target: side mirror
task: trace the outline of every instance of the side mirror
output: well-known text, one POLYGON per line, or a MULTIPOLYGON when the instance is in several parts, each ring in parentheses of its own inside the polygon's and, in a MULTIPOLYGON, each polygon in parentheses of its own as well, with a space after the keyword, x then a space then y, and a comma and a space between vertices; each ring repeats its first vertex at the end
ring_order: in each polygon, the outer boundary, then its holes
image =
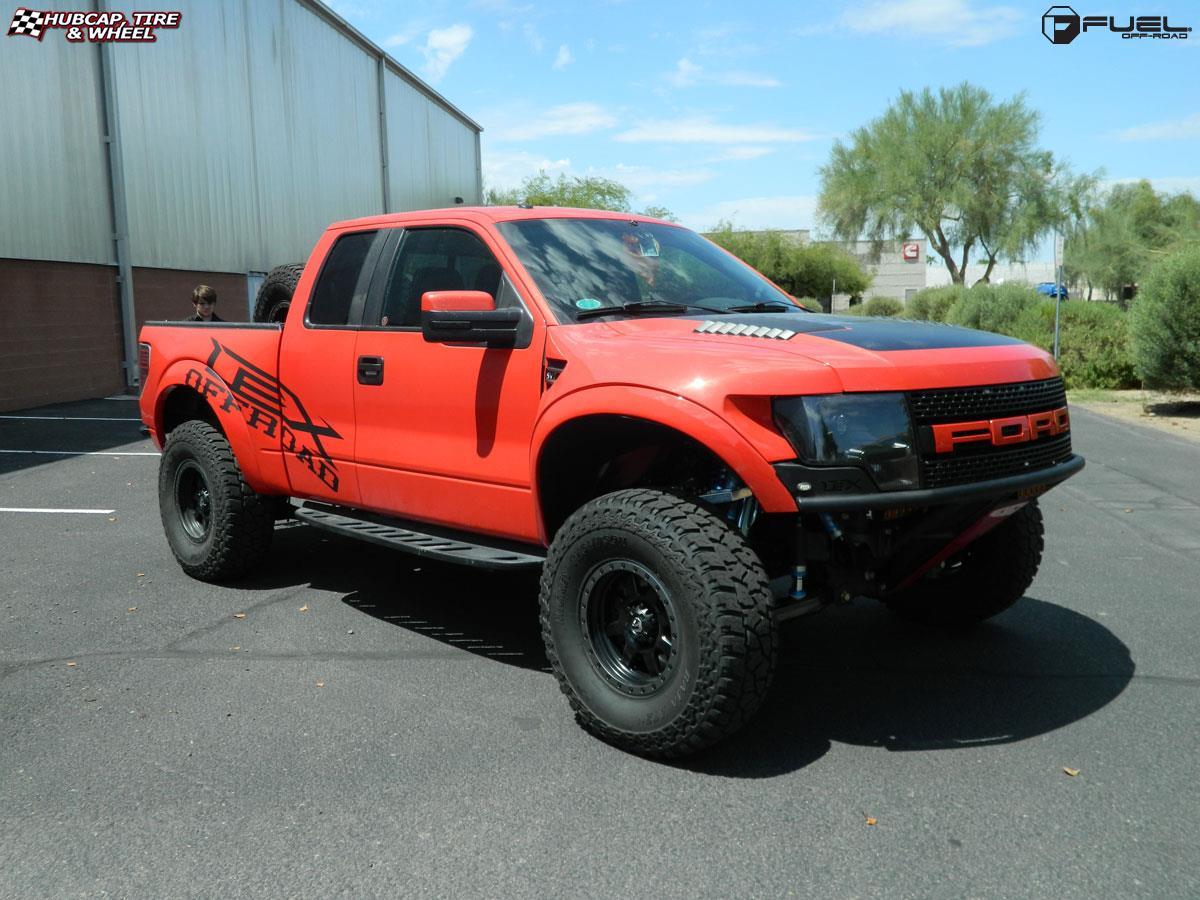
POLYGON ((493 295, 480 291, 457 290, 427 292, 421 296, 421 324, 424 341, 438 343, 482 343, 489 347, 515 347, 521 320, 521 310, 516 308, 496 309, 493 295))

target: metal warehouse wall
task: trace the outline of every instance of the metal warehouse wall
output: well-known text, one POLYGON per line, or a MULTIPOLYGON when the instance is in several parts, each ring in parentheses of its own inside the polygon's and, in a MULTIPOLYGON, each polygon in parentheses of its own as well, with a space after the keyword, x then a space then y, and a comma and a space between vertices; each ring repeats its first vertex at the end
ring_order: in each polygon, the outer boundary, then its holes
POLYGON ((0 37, 0 175, 0 257, 24 259, 53 259, 106 264, 114 264, 113 225, 108 186, 108 166, 103 137, 98 48, 71 44, 55 34, 40 41, 25 37, 0 37))
MULTIPOLYGON (((128 210, 130 261, 133 266, 228 272, 263 270, 280 263, 303 260, 329 221, 379 213, 386 211, 481 202, 477 126, 416 80, 326 9, 302 0, 198 0, 169 6, 182 12, 180 29, 159 31, 157 44, 112 45, 117 129, 128 210), (381 110, 386 114, 387 163, 384 167, 381 110)), ((114 263, 98 45, 66 43, 61 31, 50 31, 42 41, 8 37, 0 54, 0 114, 0 258, 114 263)), ((109 3, 100 7, 129 11, 145 4, 109 3)))

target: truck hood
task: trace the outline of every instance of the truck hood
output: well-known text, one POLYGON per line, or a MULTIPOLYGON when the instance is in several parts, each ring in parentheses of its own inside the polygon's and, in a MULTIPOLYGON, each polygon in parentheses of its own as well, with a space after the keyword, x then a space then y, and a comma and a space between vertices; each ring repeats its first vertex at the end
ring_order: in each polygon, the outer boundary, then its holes
POLYGON ((752 313, 744 314, 631 319, 552 327, 550 349, 588 373, 590 383, 638 384, 665 390, 709 404, 719 395, 770 395, 907 390, 1006 383, 1048 378, 1058 374, 1054 360, 1042 350, 1009 337, 937 323, 862 317, 842 317, 803 313, 752 313))

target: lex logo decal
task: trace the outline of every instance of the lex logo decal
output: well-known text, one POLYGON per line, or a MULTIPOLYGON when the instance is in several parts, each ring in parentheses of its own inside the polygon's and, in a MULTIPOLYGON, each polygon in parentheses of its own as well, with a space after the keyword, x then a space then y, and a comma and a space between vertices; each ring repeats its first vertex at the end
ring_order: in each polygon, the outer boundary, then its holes
POLYGON ((960 423, 941 424, 932 426, 935 452, 939 454, 953 452, 958 444, 977 442, 989 442, 996 446, 1005 446, 1033 441, 1044 435, 1053 436, 1068 432, 1070 427, 1068 410, 1065 406, 1056 410, 1028 415, 960 423))
POLYGON ((340 481, 336 465, 322 442, 323 438, 340 440, 341 436, 326 422, 316 423, 298 397, 275 377, 213 340, 213 350, 207 362, 207 373, 194 368, 187 373, 185 383, 206 398, 212 398, 222 412, 239 412, 251 428, 273 439, 278 438, 284 452, 292 455, 330 489, 337 493, 340 481))

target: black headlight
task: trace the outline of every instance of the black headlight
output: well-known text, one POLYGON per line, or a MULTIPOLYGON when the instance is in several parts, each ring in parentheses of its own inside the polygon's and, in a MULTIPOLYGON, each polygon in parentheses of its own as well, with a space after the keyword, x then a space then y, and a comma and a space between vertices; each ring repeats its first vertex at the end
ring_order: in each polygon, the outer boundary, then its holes
POLYGON ((911 421, 903 395, 898 393, 874 393, 870 394, 841 394, 801 397, 783 397, 773 399, 773 415, 777 426, 804 462, 820 465, 855 465, 867 470, 880 490, 889 491, 919 488, 919 467, 911 421))

